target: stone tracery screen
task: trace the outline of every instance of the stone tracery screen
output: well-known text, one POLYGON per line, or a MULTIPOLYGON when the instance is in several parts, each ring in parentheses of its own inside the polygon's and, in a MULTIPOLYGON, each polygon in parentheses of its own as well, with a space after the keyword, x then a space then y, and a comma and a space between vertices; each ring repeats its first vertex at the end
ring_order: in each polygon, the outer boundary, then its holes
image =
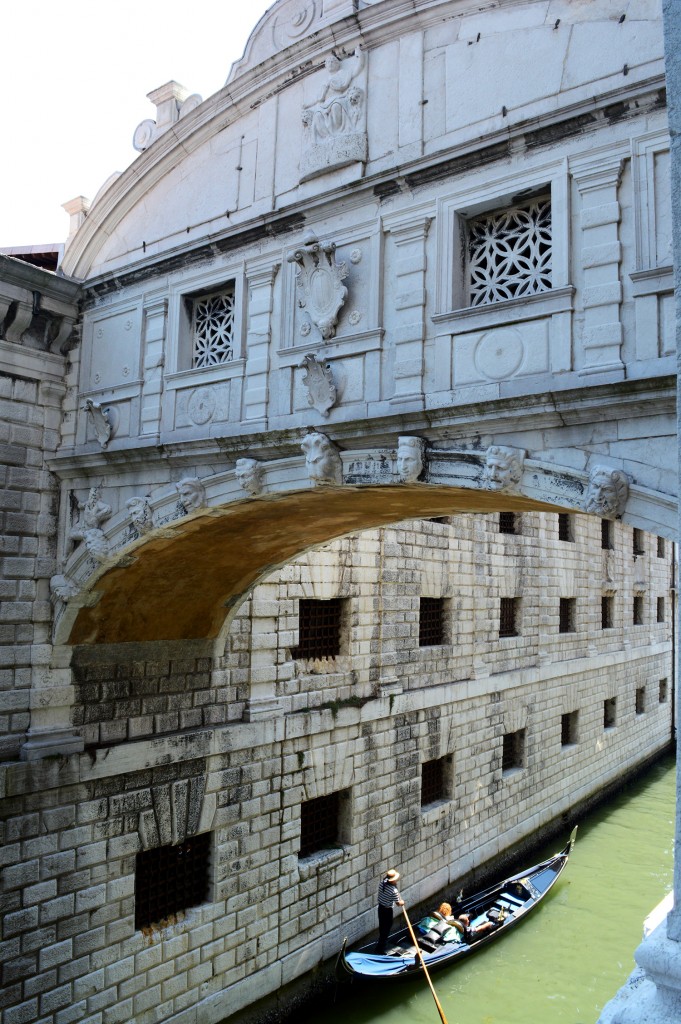
POLYGON ((477 306, 539 293, 552 289, 552 245, 551 198, 547 195, 517 206, 487 214, 468 221, 467 228, 469 306, 477 306))
POLYGON ((235 292, 233 284, 219 291, 192 299, 192 342, 193 350, 192 367, 203 368, 231 361, 234 357, 235 319, 235 292))

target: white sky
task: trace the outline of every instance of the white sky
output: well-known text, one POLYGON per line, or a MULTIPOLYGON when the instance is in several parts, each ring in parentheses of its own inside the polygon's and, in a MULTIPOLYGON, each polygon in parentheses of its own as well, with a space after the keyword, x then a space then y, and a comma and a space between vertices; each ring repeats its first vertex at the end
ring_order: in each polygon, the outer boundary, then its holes
POLYGON ((0 230, 0 247, 62 242, 68 233, 69 219, 61 204, 81 194, 91 199, 111 173, 124 170, 138 154, 132 147, 133 131, 142 120, 155 118, 155 109, 146 94, 173 78, 205 99, 224 85, 232 63, 241 57, 249 35, 271 0, 118 0, 8 0, 3 7, 3 53, 0 62, 0 86, 3 94, 0 230))

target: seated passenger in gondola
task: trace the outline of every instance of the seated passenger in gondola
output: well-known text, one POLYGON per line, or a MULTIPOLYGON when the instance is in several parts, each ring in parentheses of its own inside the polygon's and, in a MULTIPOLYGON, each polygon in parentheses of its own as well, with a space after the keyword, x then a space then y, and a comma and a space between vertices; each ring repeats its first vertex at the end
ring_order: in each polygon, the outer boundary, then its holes
POLYGON ((465 913, 461 914, 457 917, 453 916, 451 905, 447 903, 442 903, 434 915, 438 919, 443 921, 457 929, 466 942, 470 942, 475 941, 496 927, 496 923, 488 920, 472 928, 470 925, 470 916, 465 913))

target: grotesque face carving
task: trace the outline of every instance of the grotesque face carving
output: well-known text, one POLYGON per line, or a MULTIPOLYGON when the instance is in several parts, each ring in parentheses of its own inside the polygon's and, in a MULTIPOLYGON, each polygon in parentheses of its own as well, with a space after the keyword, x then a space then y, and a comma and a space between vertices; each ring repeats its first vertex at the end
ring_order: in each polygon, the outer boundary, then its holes
POLYGON ((131 521, 136 530, 141 534, 146 534, 153 528, 152 515, 151 509, 147 498, 135 496, 126 501, 126 506, 129 511, 131 521))
POLYGON ((414 482, 418 480, 424 470, 424 440, 418 437, 403 436, 398 438, 397 461, 397 467, 399 475, 404 482, 414 482))
POLYGON ((259 494, 262 490, 263 486, 262 481, 262 468, 259 462, 252 458, 242 458, 237 460, 235 468, 235 475, 238 482, 242 489, 253 495, 259 494))
POLYGON ((483 477, 483 482, 487 488, 495 490, 507 490, 516 488, 522 476, 524 460, 524 452, 514 448, 494 445, 488 448, 486 454, 486 462, 483 477))
POLYGON ((305 453, 308 472, 311 481, 316 484, 326 483, 337 484, 342 483, 342 466, 340 456, 330 440, 323 434, 319 432, 310 432, 301 443, 301 447, 305 453))
POLYGON ((186 513, 190 513, 202 507, 205 503, 205 490, 201 482, 198 478, 185 478, 176 485, 179 497, 179 501, 186 513))
POLYGON ((592 469, 585 501, 585 511, 599 516, 603 518, 615 518, 621 516, 628 497, 628 479, 625 473, 603 466, 596 466, 592 469))

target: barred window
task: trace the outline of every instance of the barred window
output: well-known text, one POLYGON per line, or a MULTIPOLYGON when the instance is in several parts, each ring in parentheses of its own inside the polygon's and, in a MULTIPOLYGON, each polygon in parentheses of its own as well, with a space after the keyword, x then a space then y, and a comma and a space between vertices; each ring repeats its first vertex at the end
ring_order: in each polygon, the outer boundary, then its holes
POLYGON ((601 523, 601 546, 603 550, 613 550, 613 525, 611 521, 602 518, 601 523))
POLYGON ((320 850, 332 848, 339 844, 340 822, 340 812, 341 792, 336 792, 328 795, 314 798, 301 804, 301 833, 299 857, 304 858, 320 850))
POLYGON ((552 289, 552 252, 551 199, 547 195, 513 207, 489 213, 468 221, 468 282, 470 306, 477 306, 539 293, 552 289))
POLYGON ((516 535, 517 531, 517 527, 516 514, 512 512, 499 512, 499 525, 498 529, 499 533, 516 535))
POLYGON ((612 697, 605 700, 603 706, 603 711, 604 729, 614 728, 616 725, 617 701, 617 697, 612 697))
POLYGON ((560 598, 559 605, 559 633, 570 633, 575 632, 575 622, 576 600, 573 598, 560 598))
POLYGON ((632 550, 634 555, 643 555, 645 550, 642 530, 634 528, 632 538, 632 550))
POLYGON ((574 528, 572 515, 568 513, 557 513, 558 531, 558 537, 560 541, 567 542, 574 542, 574 528))
POLYGON ((635 711, 636 715, 643 715, 645 712, 645 687, 638 687, 635 692, 635 711))
POLYGON ((601 598, 601 628, 604 630, 613 628, 614 619, 613 614, 614 600, 611 595, 603 595, 601 598))
POLYGON ((447 799, 447 781, 450 758, 446 757, 423 763, 421 777, 421 806, 425 807, 443 800, 447 799))
POLYGON ((507 598, 500 598, 500 614, 499 637, 513 637, 518 635, 517 619, 518 607, 518 600, 515 598, 507 598))
POLYGON ((575 745, 578 741, 578 710, 561 715, 561 746, 565 747, 575 745))
POLYGON ((662 704, 666 703, 668 699, 668 680, 666 677, 659 680, 658 697, 658 702, 662 704))
POLYGON ((444 600, 440 598, 421 597, 419 613, 419 646, 424 647, 440 645, 444 644, 444 600))
POLYGON ((176 846, 166 846, 140 852, 136 857, 135 888, 135 928, 138 929, 162 922, 173 915, 205 902, 208 897, 210 850, 210 833, 201 833, 176 846))
POLYGON ((657 623, 664 623, 665 619, 665 597, 657 597, 656 605, 657 611, 657 623))
POLYGON ((525 729, 503 735, 502 762, 502 771, 505 772, 524 767, 525 753, 525 729))
POLYGON ((657 535, 657 558, 665 558, 665 541, 663 537, 657 535))
POLYGON ((342 616, 344 601, 340 597, 328 600, 301 599, 299 603, 299 643, 291 651, 293 659, 310 659, 333 658, 341 653, 341 634, 342 616))
POLYGON ((234 283, 232 282, 219 291, 191 298, 191 311, 192 367, 203 368, 228 362, 235 358, 235 292, 234 283))
POLYGON ((633 599, 632 619, 633 625, 642 625, 644 622, 644 602, 643 595, 635 595, 633 599))

